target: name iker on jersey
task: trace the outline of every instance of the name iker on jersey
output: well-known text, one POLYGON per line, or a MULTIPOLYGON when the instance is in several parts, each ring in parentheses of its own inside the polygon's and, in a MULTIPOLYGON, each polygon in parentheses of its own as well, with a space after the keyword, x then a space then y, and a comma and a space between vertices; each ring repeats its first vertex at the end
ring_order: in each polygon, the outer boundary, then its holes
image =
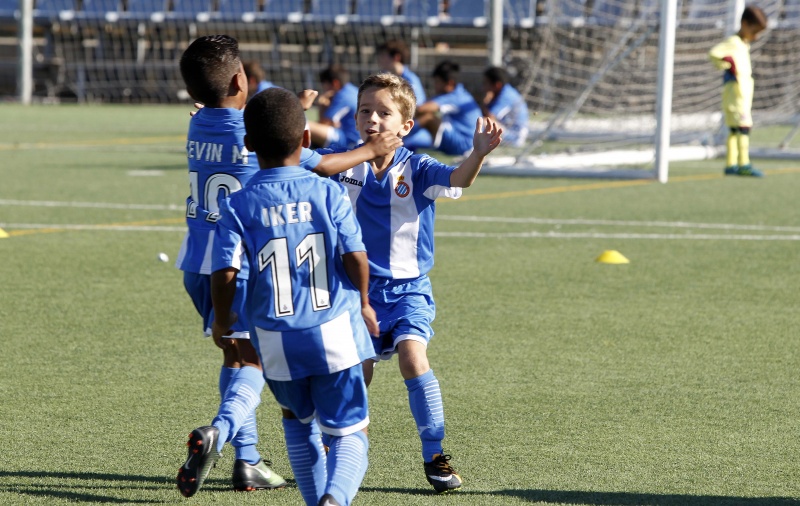
POLYGON ((314 221, 311 215, 312 207, 308 201, 301 201, 299 202, 294 202, 272 206, 262 209, 262 221, 265 227, 270 227, 314 221))
MULTIPOLYGON (((200 161, 218 163, 223 163, 224 144, 187 140, 186 151, 187 149, 187 158, 200 161)), ((239 163, 247 164, 249 152, 246 148, 233 145, 231 147, 232 154, 230 162, 234 164, 239 163)))
POLYGON ((346 183, 361 187, 363 187, 363 182, 359 180, 355 179, 346 176, 342 176, 341 175, 340 180, 342 183, 346 183))

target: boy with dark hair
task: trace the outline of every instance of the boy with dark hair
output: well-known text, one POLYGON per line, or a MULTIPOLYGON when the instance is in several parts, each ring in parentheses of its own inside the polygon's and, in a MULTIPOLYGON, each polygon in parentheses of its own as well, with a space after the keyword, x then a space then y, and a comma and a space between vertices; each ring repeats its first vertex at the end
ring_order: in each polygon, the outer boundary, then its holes
POLYGON ((355 124, 354 116, 357 103, 357 87, 350 82, 349 73, 342 65, 331 65, 320 72, 319 78, 323 88, 323 93, 318 97, 319 111, 319 121, 308 123, 311 134, 312 144, 317 147, 327 147, 333 145, 339 145, 352 148, 358 144, 359 139, 355 124))
POLYGON ((481 106, 484 116, 492 117, 502 126, 504 134, 504 141, 515 146, 520 146, 526 141, 528 133, 528 109, 524 99, 516 89, 512 86, 507 72, 499 67, 490 67, 484 71, 483 80, 484 97, 481 106))
MULTIPOLYGON (((198 38, 186 49, 180 61, 180 70, 190 95, 204 104, 191 118, 186 145, 189 170, 190 195, 186 203, 186 221, 188 229, 175 265, 184 272, 184 286, 203 321, 205 335, 211 335, 213 316, 210 279, 215 224, 219 217, 219 199, 241 189, 258 170, 257 160, 245 147, 243 110, 247 99, 248 87, 236 39, 222 34, 198 38)), ((236 451, 232 485, 238 490, 268 489, 284 486, 286 482, 270 469, 255 447, 258 440, 255 413, 264 384, 259 358, 249 339, 250 331, 244 306, 247 281, 247 266, 243 266, 237 279, 239 288, 235 302, 240 319, 233 327, 232 342, 223 348, 223 362, 219 375, 220 407, 211 425, 197 428, 190 434, 188 457, 177 475, 177 485, 183 495, 189 498, 199 490, 211 469, 208 456, 197 453, 200 445, 217 455, 229 440, 236 451)), ((382 153, 390 152, 401 143, 396 136, 389 134, 347 153, 323 156, 308 150, 303 150, 301 165, 322 175, 330 175, 382 153)))
POLYGON ((432 74, 436 97, 418 106, 416 114, 416 122, 421 128, 420 132, 410 139, 406 139, 405 145, 410 149, 431 147, 450 155, 465 155, 472 147, 474 125, 481 114, 480 107, 471 95, 459 81, 460 66, 456 62, 445 60, 438 64, 432 74))
MULTIPOLYGON (((444 413, 439 383, 429 364, 426 350, 433 333, 431 324, 435 316, 435 305, 428 273, 433 266, 435 200, 440 197, 459 198, 462 189, 470 186, 476 178, 485 158, 501 141, 502 130, 492 119, 479 117, 475 120, 470 155, 457 167, 446 166, 427 155, 416 155, 401 146, 391 153, 357 165, 336 177, 347 189, 363 233, 369 261, 370 277, 369 300, 377 315, 381 335, 372 339, 376 357, 364 362, 364 373, 367 384, 371 382, 375 361, 398 355, 400 371, 408 391, 409 403, 422 445, 422 454, 426 479, 438 493, 461 488, 461 479, 449 463, 450 457, 444 453, 442 442, 444 438, 444 413)), ((389 131, 400 137, 406 137, 414 125, 415 97, 408 82, 392 74, 383 73, 370 76, 359 87, 357 125, 363 141, 389 131)))
POLYGON ((376 55, 378 66, 381 72, 389 72, 399 76, 408 81, 414 92, 417 103, 424 103, 426 100, 426 93, 419 76, 408 68, 409 54, 409 49, 406 43, 401 40, 391 40, 379 45, 376 49, 376 55))
POLYGON ((764 173, 752 167, 749 156, 749 134, 753 124, 751 113, 754 89, 750 56, 750 43, 756 41, 767 26, 767 17, 761 8, 752 5, 746 7, 742 13, 740 31, 713 47, 709 52, 709 56, 716 68, 724 71, 723 76, 722 107, 726 126, 730 129, 726 144, 727 152, 724 174, 745 176, 762 177, 764 173))
POLYGON ((288 455, 300 491, 307 505, 350 505, 366 472, 368 442, 365 431, 369 422, 366 388, 360 363, 374 355, 367 329, 377 334, 377 323, 367 295, 369 269, 358 223, 343 188, 331 180, 319 177, 298 166, 304 147, 311 141, 304 130, 305 118, 300 101, 291 93, 274 87, 255 96, 245 108, 246 146, 257 154, 261 169, 242 190, 222 201, 213 254, 212 295, 215 313, 213 339, 226 345, 231 328, 238 319, 232 311, 237 290, 236 277, 245 257, 252 268, 247 298, 254 343, 264 366, 264 376, 283 413, 283 423, 288 455), (320 430, 331 437, 327 456, 320 438, 320 430))

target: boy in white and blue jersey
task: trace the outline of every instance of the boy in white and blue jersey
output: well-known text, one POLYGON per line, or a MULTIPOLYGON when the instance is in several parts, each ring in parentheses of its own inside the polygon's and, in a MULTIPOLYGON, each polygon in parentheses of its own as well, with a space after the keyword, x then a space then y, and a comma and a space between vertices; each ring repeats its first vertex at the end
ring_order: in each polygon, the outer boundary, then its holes
POLYGON ((360 140, 355 124, 355 110, 357 103, 358 88, 349 81, 349 74, 345 68, 339 65, 331 65, 320 73, 320 81, 323 87, 323 92, 318 99, 319 107, 319 122, 309 122, 312 144, 318 147, 327 147, 333 145, 339 145, 351 148, 357 145, 360 140))
POLYGON ((523 145, 527 138, 529 130, 528 124, 529 116, 527 105, 521 94, 510 84, 508 73, 500 67, 490 67, 484 71, 483 78, 484 98, 482 107, 484 115, 492 117, 502 126, 504 142, 518 147, 523 145))
POLYGON ((309 145, 302 105, 292 93, 272 88, 253 97, 245 109, 246 146, 257 154, 261 169, 242 190, 222 201, 213 253, 212 295, 215 312, 213 338, 225 343, 237 319, 231 310, 235 308, 237 274, 248 262, 251 266, 246 309, 267 382, 283 411, 287 452, 301 493, 307 505, 351 504, 367 468, 367 397, 361 363, 374 355, 367 328, 377 335, 378 325, 368 299, 369 268, 360 229, 344 189, 332 180, 320 178, 299 166, 304 145, 309 145), (329 454, 325 453, 320 437, 320 430, 331 437, 329 454))
MULTIPOLYGON (((422 453, 426 477, 438 493, 461 488, 461 479, 449 464, 450 456, 445 454, 442 445, 444 437, 444 414, 439 383, 428 362, 426 350, 433 333, 431 324, 435 316, 435 305, 428 273, 433 266, 435 201, 438 197, 459 198, 462 188, 469 187, 475 180, 486 156, 500 143, 502 131, 490 118, 477 117, 473 133, 473 152, 457 167, 446 166, 427 155, 416 155, 402 147, 389 154, 358 165, 336 176, 347 190, 363 232, 370 268, 370 302, 377 314, 381 334, 372 340, 377 358, 365 362, 365 379, 370 384, 375 361, 398 354, 400 370, 408 390, 409 402, 422 444, 422 453)), ((415 104, 413 91, 406 81, 392 74, 385 73, 370 76, 360 85, 357 124, 362 139, 367 140, 388 130, 403 138, 412 130, 415 104)))
MULTIPOLYGON (((189 168, 190 195, 187 199, 186 221, 188 229, 175 265, 184 271, 184 285, 201 318, 206 335, 210 335, 213 316, 210 288, 211 254, 219 208, 217 200, 241 189, 258 170, 257 160, 245 147, 243 109, 247 99, 248 87, 235 38, 220 36, 200 37, 190 45, 181 58, 181 72, 190 95, 204 105, 191 119, 186 145, 189 168)), ((241 319, 234 327, 233 344, 223 348, 223 363, 219 375, 220 407, 211 425, 195 429, 189 437, 190 452, 177 477, 178 488, 185 497, 193 496, 199 489, 211 469, 200 464, 208 459, 193 456, 198 442, 213 440, 214 451, 220 452, 225 442, 230 441, 235 450, 233 485, 238 490, 270 489, 285 485, 285 481, 268 467, 255 446, 258 442, 255 413, 264 384, 258 355, 249 340, 249 327, 244 309, 247 271, 246 265, 239 272, 236 305, 241 319)), ((303 150, 301 165, 326 176, 395 148, 401 141, 389 135, 347 153, 344 158, 323 157, 310 150, 303 150)))
POLYGON ((433 148, 450 155, 464 155, 472 149, 473 133, 476 121, 481 115, 480 107, 473 97, 458 80, 460 67, 455 61, 443 61, 438 64, 432 74, 436 96, 428 101, 418 106, 416 110, 416 123, 421 127, 419 131, 404 140, 404 145, 410 149, 433 148))

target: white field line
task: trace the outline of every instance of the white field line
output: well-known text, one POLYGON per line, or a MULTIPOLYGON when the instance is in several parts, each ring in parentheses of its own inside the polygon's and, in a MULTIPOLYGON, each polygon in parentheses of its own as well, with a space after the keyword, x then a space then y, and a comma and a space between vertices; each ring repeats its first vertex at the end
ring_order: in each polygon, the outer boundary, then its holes
POLYGON ((515 218, 472 216, 438 215, 436 220, 496 223, 520 223, 562 225, 585 225, 639 227, 659 227, 672 228, 734 230, 766 231, 781 232, 800 232, 800 227, 756 225, 725 224, 659 221, 626 221, 582 219, 557 219, 535 218, 515 218))
POLYGON ((0 228, 10 229, 55 230, 91 230, 95 231, 99 230, 118 231, 141 231, 150 232, 154 231, 163 232, 186 232, 187 226, 165 226, 143 225, 132 225, 116 224, 112 225, 96 224, 32 224, 28 223, 24 224, 16 223, 0 223, 0 228))
POLYGON ((459 232, 436 232, 436 237, 478 238, 543 238, 566 239, 604 239, 669 240, 733 240, 756 241, 800 241, 800 235, 759 235, 715 234, 647 234, 625 233, 577 233, 543 232, 499 233, 459 232))
POLYGON ((123 204, 117 203, 58 201, 33 201, 5 199, 0 199, 0 205, 15 206, 46 207, 67 207, 86 208, 109 209, 138 210, 162 210, 169 211, 185 209, 185 205, 181 205, 171 204, 167 205, 149 204, 123 204))

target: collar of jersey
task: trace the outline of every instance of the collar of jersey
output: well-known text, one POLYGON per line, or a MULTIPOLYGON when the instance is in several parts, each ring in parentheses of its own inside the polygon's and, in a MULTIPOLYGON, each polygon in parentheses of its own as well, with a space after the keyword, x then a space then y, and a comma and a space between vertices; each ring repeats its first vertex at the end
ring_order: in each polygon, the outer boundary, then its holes
POLYGON ((279 167, 268 169, 261 169, 249 179, 251 184, 259 182, 284 180, 290 179, 294 179, 302 177, 306 177, 313 174, 309 171, 299 166, 287 166, 285 167, 279 167))

